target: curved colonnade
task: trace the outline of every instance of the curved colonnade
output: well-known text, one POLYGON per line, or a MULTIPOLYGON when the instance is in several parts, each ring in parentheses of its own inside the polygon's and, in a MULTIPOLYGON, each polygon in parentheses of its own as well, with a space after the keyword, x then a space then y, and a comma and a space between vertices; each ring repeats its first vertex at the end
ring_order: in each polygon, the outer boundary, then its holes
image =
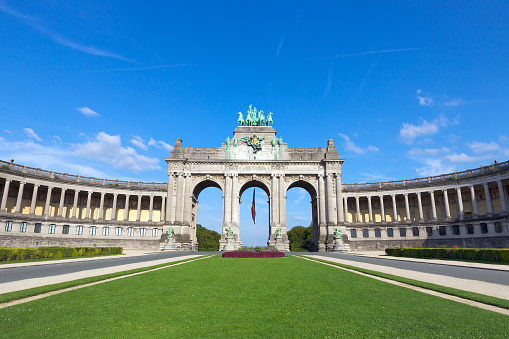
MULTIPOLYGON (((329 179, 325 184, 323 175, 317 175, 318 191, 312 194, 314 240, 317 250, 330 250, 334 225, 343 228, 343 240, 353 250, 422 245, 426 247, 443 245, 465 247, 509 247, 509 217, 508 213, 509 185, 509 161, 473 170, 432 177, 394 182, 359 184, 338 184, 340 189, 334 190, 337 198, 337 206, 325 206, 325 201, 318 196, 330 189, 329 179)), ((168 183, 127 182, 76 176, 42 170, 0 161, 0 245, 8 247, 59 246, 121 246, 125 248, 158 249, 165 238, 165 222, 176 225, 188 215, 195 220, 186 221, 195 224, 197 197, 204 186, 217 185, 211 181, 200 186, 177 185, 177 181, 190 181, 191 177, 169 175, 169 183, 178 195, 192 196, 191 203, 182 204, 179 200, 168 199, 168 183)), ((224 226, 237 221, 236 208, 228 209, 234 199, 230 197, 223 214, 224 226)), ((286 211, 282 202, 277 211, 271 211, 270 230, 276 214, 280 216, 278 226, 286 226, 286 211)), ((240 188, 234 177, 226 176, 224 184, 226 188, 240 188)), ((188 245, 178 249, 197 250, 195 233, 188 245)), ((273 181, 267 186, 278 186, 273 181)), ((273 202, 271 209, 277 208, 273 202)), ((228 201, 226 193, 223 200, 228 201)))

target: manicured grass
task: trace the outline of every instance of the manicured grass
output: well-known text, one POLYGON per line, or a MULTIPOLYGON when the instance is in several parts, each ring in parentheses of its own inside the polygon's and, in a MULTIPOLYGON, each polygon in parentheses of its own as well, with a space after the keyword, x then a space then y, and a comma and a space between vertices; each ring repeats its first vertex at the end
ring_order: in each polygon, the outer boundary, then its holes
POLYGON ((30 337, 76 337, 141 338, 164 337, 190 338, 203 337, 232 338, 316 338, 331 337, 364 338, 372 337, 403 338, 453 337, 458 338, 500 337, 509 333, 509 317, 382 282, 353 273, 294 257, 258 259, 239 259, 214 257, 64 293, 0 310, 0 333, 7 338, 30 337))
POLYGON ((196 259, 195 257, 187 259, 151 266, 108 274, 80 279, 48 285, 12 292, 0 294, 0 303, 4 303, 12 301, 26 298, 46 293, 64 289, 87 284, 108 279, 127 275, 142 272, 161 267, 169 266, 183 262, 196 259))
POLYGON ((310 259, 350 269, 364 273, 400 282, 419 287, 455 296, 474 301, 507 309, 509 309, 509 300, 494 297, 476 293, 452 288, 430 283, 420 281, 384 273, 361 268, 316 258, 310 257, 310 259))

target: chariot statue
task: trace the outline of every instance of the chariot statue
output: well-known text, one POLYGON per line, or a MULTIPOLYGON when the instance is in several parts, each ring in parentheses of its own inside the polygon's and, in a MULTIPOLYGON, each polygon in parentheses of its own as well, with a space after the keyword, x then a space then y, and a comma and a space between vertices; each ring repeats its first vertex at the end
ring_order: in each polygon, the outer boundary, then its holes
POLYGON ((243 120, 243 116, 242 112, 238 112, 239 118, 238 117, 238 122, 239 126, 244 126, 246 123, 244 119, 243 120))

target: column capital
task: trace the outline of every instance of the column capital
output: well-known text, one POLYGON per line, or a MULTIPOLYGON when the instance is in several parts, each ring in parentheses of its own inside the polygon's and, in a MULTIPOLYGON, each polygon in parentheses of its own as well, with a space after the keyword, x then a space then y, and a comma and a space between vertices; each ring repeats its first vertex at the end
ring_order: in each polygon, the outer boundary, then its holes
POLYGON ((319 173, 318 176, 320 178, 322 178, 326 175, 323 173, 319 173))
POLYGON ((417 195, 420 196, 422 192, 418 191, 420 192, 416 192, 417 195))
POLYGON ((111 193, 115 196, 118 196, 118 193, 111 193))
POLYGON ((385 195, 378 195, 378 197, 382 199, 384 196, 385 195))

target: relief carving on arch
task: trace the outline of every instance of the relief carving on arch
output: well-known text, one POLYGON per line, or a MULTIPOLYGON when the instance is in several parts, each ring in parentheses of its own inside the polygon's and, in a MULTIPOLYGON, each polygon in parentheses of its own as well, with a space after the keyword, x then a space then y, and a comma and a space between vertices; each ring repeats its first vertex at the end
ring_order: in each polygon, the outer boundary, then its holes
POLYGON ((224 192, 224 176, 212 175, 207 174, 207 175, 192 176, 192 187, 193 191, 195 189, 197 185, 204 181, 209 180, 214 182, 219 185, 222 191, 224 192))

